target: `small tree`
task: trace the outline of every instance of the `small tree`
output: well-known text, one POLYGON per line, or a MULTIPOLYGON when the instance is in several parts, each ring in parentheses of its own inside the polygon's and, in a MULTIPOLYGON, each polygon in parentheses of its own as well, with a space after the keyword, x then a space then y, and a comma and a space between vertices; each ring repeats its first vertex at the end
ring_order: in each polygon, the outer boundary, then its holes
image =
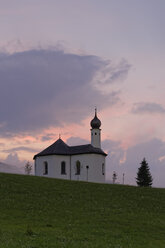
POLYGON ((25 164, 25 174, 30 175, 32 170, 32 166, 29 161, 25 164))
POLYGON ((153 181, 150 171, 148 164, 146 161, 145 157, 140 164, 142 165, 138 168, 138 169, 136 181, 138 186, 144 187, 148 187, 151 186, 153 181))
POLYGON ((113 183, 114 185, 117 178, 117 174, 114 170, 112 178, 113 179, 113 183))

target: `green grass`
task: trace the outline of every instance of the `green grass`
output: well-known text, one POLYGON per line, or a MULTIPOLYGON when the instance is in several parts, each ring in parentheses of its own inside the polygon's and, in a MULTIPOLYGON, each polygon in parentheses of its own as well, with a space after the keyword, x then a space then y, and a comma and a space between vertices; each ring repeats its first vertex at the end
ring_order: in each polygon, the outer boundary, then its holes
POLYGON ((77 182, 28 176, 4 174, 0 174, 0 248, 54 248, 58 247, 77 248, 97 248, 165 248, 165 189, 149 188, 140 188, 131 186, 113 185, 77 182))

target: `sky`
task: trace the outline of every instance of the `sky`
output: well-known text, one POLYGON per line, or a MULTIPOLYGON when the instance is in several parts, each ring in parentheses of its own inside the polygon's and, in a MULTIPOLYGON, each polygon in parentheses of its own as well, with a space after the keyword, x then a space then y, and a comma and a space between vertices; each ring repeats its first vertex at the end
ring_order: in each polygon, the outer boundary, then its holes
POLYGON ((149 165, 153 179, 153 187, 165 187, 165 101, 164 95, 165 89, 165 75, 164 71, 165 57, 165 0, 69 0, 16 0, 12 1, 6 0, 0 0, 0 124, 0 161, 22 167, 28 161, 33 162, 33 156, 57 140, 60 133, 63 140, 71 145, 90 143, 90 122, 94 115, 94 109, 97 105, 98 115, 102 123, 102 147, 108 154, 106 165, 106 180, 112 180, 113 170, 118 174, 117 182, 122 183, 122 177, 124 172, 126 184, 136 185, 136 174, 141 162, 145 156, 149 165))

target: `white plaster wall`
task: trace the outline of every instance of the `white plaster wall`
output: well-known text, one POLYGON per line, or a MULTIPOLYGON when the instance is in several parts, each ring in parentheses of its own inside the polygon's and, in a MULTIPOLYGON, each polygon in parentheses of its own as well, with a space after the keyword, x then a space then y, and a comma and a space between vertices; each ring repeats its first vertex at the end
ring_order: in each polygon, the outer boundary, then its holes
POLYGON ((105 172, 103 176, 102 171, 102 166, 103 162, 105 168, 105 156, 104 156, 100 154, 81 154, 79 155, 66 156, 60 155, 54 155, 37 157, 35 163, 35 175, 38 176, 52 177, 56 178, 65 179, 78 180, 82 181, 97 182, 104 183, 105 181, 105 172), (66 162, 66 175, 61 175, 61 164, 62 160, 66 162), (79 160, 81 164, 81 168, 80 175, 76 175, 76 161, 77 161, 79 160), (48 174, 44 176, 44 162, 48 162, 48 174), (87 174, 87 170, 86 166, 89 166, 88 173, 88 177, 87 174), (70 164, 71 166, 71 179, 70 176, 70 164))
POLYGON ((91 142, 92 146, 99 148, 101 148, 101 129, 91 129, 91 142))
POLYGON ((70 156, 55 155, 51 155, 49 156, 44 156, 38 157, 36 158, 35 167, 35 175, 40 176, 51 177, 65 179, 70 179, 70 166, 69 168, 70 162, 70 156), (61 174, 61 162, 64 161, 65 161, 66 165, 66 174, 64 175, 61 174), (47 162, 48 164, 48 174, 46 175, 42 174, 44 173, 44 162, 47 162))
POLYGON ((81 155, 76 155, 72 156, 71 161, 72 166, 71 169, 71 179, 74 180, 86 181, 93 182, 97 182, 104 183, 105 181, 105 172, 103 176, 102 171, 102 166, 103 162, 105 167, 105 156, 104 156, 100 154, 83 154, 81 155), (81 170, 80 175, 77 175, 75 174, 76 170, 76 161, 79 160, 81 164, 81 170), (88 177, 87 174, 87 170, 86 166, 89 166, 88 173, 88 177))

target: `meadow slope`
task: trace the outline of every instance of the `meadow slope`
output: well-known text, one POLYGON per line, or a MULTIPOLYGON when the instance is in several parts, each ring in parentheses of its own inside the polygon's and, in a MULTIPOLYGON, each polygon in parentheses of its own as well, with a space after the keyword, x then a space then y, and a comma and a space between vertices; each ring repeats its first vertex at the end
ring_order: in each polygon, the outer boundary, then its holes
POLYGON ((77 248, 96 248, 165 248, 165 189, 151 188, 141 188, 130 186, 114 185, 78 182, 44 178, 32 176, 15 175, 0 173, 0 248, 54 248, 58 247, 77 248))

